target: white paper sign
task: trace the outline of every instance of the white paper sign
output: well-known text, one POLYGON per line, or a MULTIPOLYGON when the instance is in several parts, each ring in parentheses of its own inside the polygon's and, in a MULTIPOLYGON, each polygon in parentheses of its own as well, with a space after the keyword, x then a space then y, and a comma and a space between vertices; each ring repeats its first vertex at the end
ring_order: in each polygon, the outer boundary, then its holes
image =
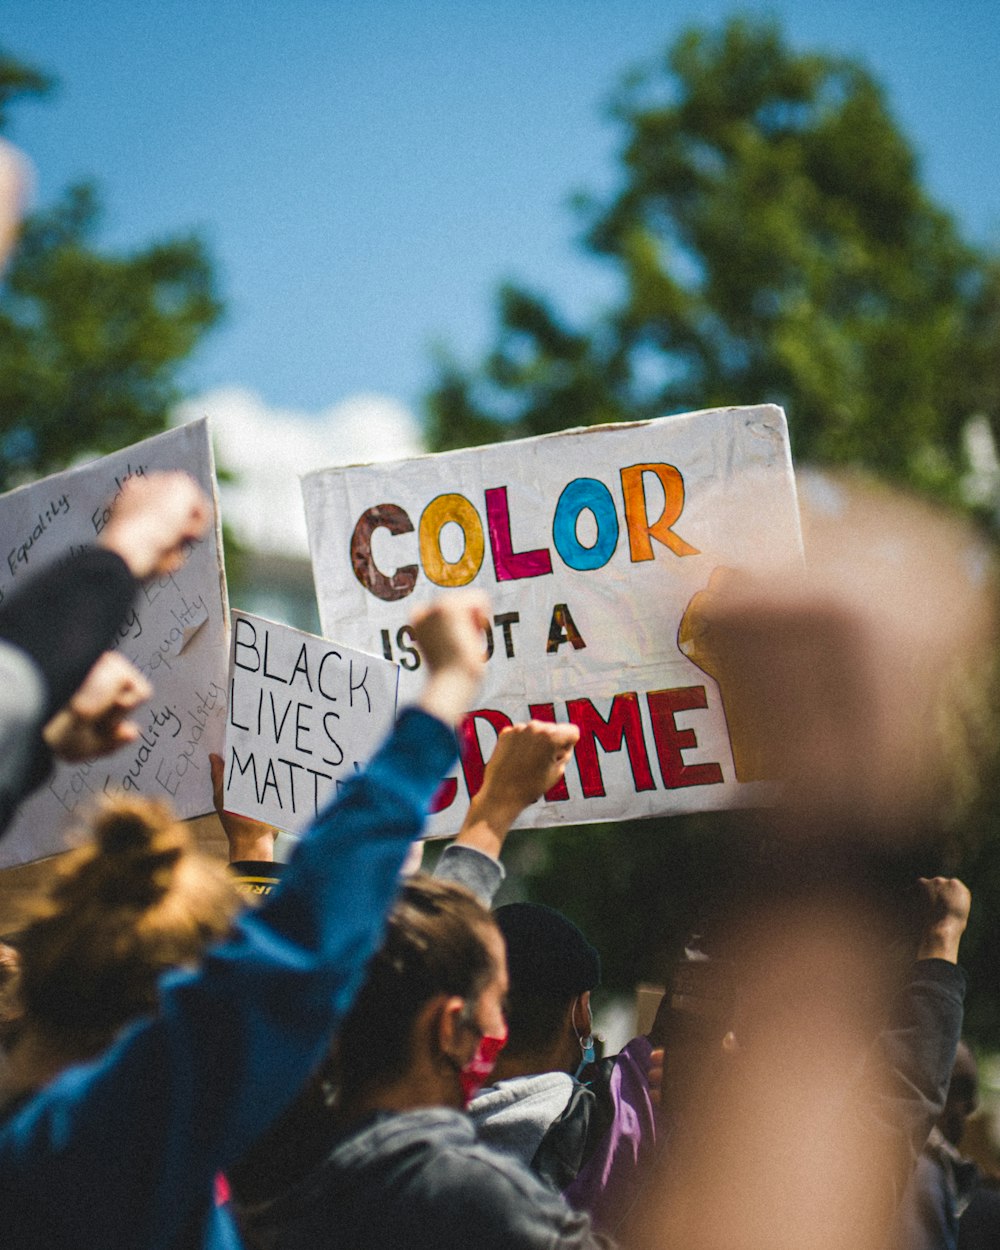
POLYGON ((225 808, 294 832, 301 830, 334 794, 336 787, 362 767, 389 732, 395 720, 399 667, 394 663, 252 615, 234 612, 232 616, 229 699, 225 759, 225 808))
MULTIPOLYGON (((177 573, 145 582, 120 628, 117 649, 150 679, 156 693, 136 714, 141 739, 112 755, 90 763, 59 765, 47 783, 23 804, 14 823, 0 842, 0 868, 30 861, 65 849, 65 830, 80 804, 107 790, 120 789, 170 800, 183 819, 213 810, 208 751, 220 751, 224 734, 227 608, 217 507, 215 522, 177 573)), ((149 439, 84 466, 55 475, 0 496, 0 597, 10 593, 34 572, 96 540, 108 519, 110 503, 129 476, 179 468, 191 474, 212 499, 215 494, 214 462, 206 421, 200 420, 149 439)))
POLYGON ((785 420, 780 408, 764 406, 706 411, 647 422, 600 427, 394 463, 325 470, 305 477, 303 489, 323 632, 398 660, 402 667, 401 702, 416 690, 418 658, 406 623, 414 606, 453 587, 470 586, 488 591, 493 611, 487 680, 464 734, 462 767, 443 790, 430 832, 440 836, 456 831, 501 727, 531 717, 577 723, 582 734, 562 787, 526 813, 521 825, 573 823, 736 806, 751 800, 755 784, 737 778, 724 708, 711 657, 699 649, 699 596, 717 568, 761 569, 802 559, 797 507, 785 420))

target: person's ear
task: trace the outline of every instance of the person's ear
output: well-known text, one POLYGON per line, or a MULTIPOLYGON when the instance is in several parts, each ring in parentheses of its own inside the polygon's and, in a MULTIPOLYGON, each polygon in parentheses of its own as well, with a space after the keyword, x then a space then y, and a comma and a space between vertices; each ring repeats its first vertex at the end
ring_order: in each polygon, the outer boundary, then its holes
POLYGON ((590 1006, 591 990, 586 990, 577 996, 571 1004, 570 1023, 576 1034, 580 1037, 587 1037, 591 1032, 592 1015, 590 1006))
POLYGON ((436 1040, 439 1051, 459 1067, 466 1062, 470 1055, 470 1038, 474 1038, 474 1031, 469 1029, 468 1022, 467 1000, 455 994, 444 999, 439 1010, 436 1027, 436 1040))

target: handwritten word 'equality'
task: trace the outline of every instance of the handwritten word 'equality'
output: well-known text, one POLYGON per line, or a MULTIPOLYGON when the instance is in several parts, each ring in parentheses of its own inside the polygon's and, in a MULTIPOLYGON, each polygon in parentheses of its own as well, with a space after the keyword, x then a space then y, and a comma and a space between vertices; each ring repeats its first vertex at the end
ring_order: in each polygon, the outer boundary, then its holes
POLYGON ((160 760, 154 779, 169 795, 176 796, 188 769, 192 767, 199 771, 196 755, 204 750, 199 744, 212 716, 221 708, 225 690, 213 681, 209 681, 207 691, 195 690, 195 706, 187 709, 184 737, 180 743, 173 744, 177 753, 173 760, 160 760))
POLYGON ((27 566, 29 562, 29 553, 33 546, 59 517, 68 514, 70 506, 68 496, 64 493, 58 500, 52 501, 37 515, 37 520, 33 528, 20 544, 15 545, 8 553, 7 562, 12 575, 16 575, 20 566, 27 566))
POLYGON ((95 534, 99 534, 109 522, 116 502, 121 494, 127 481, 134 476, 144 476, 147 467, 140 465, 134 468, 128 463, 124 474, 120 477, 116 475, 114 479, 116 490, 108 504, 97 508, 92 514, 91 519, 95 534))
POLYGON ((181 731, 182 725, 180 718, 170 707, 165 706, 160 710, 152 709, 150 716, 150 722, 140 736, 140 744, 126 774, 122 778, 122 789, 133 791, 139 790, 139 780, 146 764, 151 757, 157 744, 161 737, 176 738, 181 731))
POLYGON ((182 594, 177 605, 169 609, 169 614, 174 623, 166 630, 162 640, 149 654, 145 660, 136 663, 145 676, 152 676, 161 665, 172 671, 171 659, 175 659, 183 650, 188 638, 200 622, 207 620, 207 609, 203 595, 199 595, 190 601, 182 594))

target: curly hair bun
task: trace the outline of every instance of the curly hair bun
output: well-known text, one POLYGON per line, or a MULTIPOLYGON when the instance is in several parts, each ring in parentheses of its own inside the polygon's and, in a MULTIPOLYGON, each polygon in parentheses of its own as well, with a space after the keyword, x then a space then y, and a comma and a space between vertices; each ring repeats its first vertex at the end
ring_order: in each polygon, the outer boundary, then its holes
POLYGON ((86 1058, 100 1050, 128 1020, 157 1009, 160 975, 168 968, 196 963, 208 942, 225 935, 240 904, 239 892, 225 866, 200 852, 186 826, 176 819, 170 806, 135 795, 102 799, 85 828, 93 837, 62 862, 46 896, 37 904, 35 917, 21 935, 22 993, 28 1024, 77 1057, 86 1058))
POLYGON ((99 852, 91 869, 99 879, 95 884, 102 900, 108 904, 146 906, 169 890, 173 870, 181 858, 191 847, 190 835, 165 805, 146 799, 131 799, 123 797, 108 801, 99 811, 93 825, 93 834, 99 852))

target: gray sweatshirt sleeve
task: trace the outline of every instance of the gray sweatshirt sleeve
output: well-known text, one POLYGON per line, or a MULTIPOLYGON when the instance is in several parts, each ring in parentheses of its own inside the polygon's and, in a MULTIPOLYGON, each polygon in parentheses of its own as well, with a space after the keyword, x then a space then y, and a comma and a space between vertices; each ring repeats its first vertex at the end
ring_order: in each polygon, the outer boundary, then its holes
POLYGON ((485 907, 489 908, 506 874, 503 865, 491 856, 474 848, 453 843, 446 847, 440 858, 433 874, 435 878, 459 884, 470 890, 485 907))
POLYGON ((42 673, 31 657, 19 647, 0 639, 0 829, 6 823, 24 786, 24 778, 31 761, 40 727, 44 718, 47 691, 42 673))

